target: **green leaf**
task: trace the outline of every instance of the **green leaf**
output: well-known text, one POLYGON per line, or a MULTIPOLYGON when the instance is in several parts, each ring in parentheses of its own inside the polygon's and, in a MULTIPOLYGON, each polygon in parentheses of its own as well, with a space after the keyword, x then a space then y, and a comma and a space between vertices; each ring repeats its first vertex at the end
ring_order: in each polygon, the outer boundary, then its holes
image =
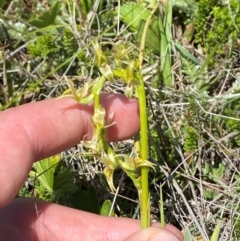
POLYGON ((113 209, 112 211, 110 215, 110 213, 112 206, 112 202, 109 200, 105 200, 101 208, 101 210, 100 214, 103 216, 113 216, 115 215, 113 209))
POLYGON ((212 173, 212 179, 216 182, 220 182, 218 181, 222 179, 222 175, 224 174, 225 170, 226 169, 224 164, 223 163, 219 163, 218 168, 213 168, 212 173))
POLYGON ((58 174, 55 173, 54 179, 54 183, 53 190, 56 195, 60 195, 73 193, 76 189, 77 191, 77 187, 74 183, 74 172, 70 169, 72 168, 66 168, 58 174))
MULTIPOLYGON (((145 42, 146 47, 152 50, 156 54, 158 54, 160 50, 160 35, 158 29, 158 22, 156 18, 154 16, 151 22, 150 26, 147 32, 146 44, 145 42)), ((143 30, 146 22, 145 20, 142 20, 140 24, 139 29, 137 33, 136 39, 139 44, 141 42, 143 30)))
POLYGON ((58 1, 57 1, 53 7, 52 7, 50 11, 47 11, 42 14, 39 18, 30 20, 29 23, 30 24, 38 28, 44 28, 54 24, 56 18, 60 10, 62 2, 58 1))
POLYGON ((44 188, 48 190, 48 192, 53 193, 54 189, 54 174, 55 176, 58 172, 60 164, 61 166, 60 159, 60 155, 55 155, 57 156, 50 157, 43 160, 35 163, 33 166, 35 170, 35 172, 31 171, 29 175, 33 178, 36 176, 40 183, 44 188))
POLYGON ((164 9, 164 12, 158 16, 158 26, 160 34, 160 49, 159 54, 161 61, 161 70, 162 72, 164 85, 171 87, 173 87, 172 70, 172 56, 171 58, 172 50, 171 32, 172 20, 172 5, 171 1, 167 1, 166 5, 164 9))
POLYGON ((138 4, 133 3, 131 4, 127 4, 120 7, 120 13, 122 17, 124 22, 129 25, 130 25, 130 27, 133 31, 137 31, 142 20, 144 20, 146 21, 150 13, 147 9, 138 4))
MULTIPOLYGON (((138 43, 142 42, 141 41, 142 36, 144 27, 147 20, 150 14, 150 12, 145 8, 138 4, 133 3, 131 4, 127 4, 120 7, 120 13, 122 17, 124 22, 129 25, 132 31, 137 33, 135 37, 138 43)), ((158 22, 157 18, 153 15, 151 22, 149 29, 148 28, 146 43, 146 47, 151 49, 155 53, 159 53, 160 43, 160 35, 158 29, 158 22)))
POLYGON ((211 200, 215 198, 217 198, 215 197, 219 194, 217 192, 210 190, 204 190, 203 194, 204 192, 204 197, 211 200))
POLYGON ((61 169, 60 155, 55 155, 57 156, 50 157, 36 163, 33 166, 35 170, 30 172, 30 176, 34 178, 36 177, 40 184, 40 185, 36 187, 39 195, 40 197, 45 196, 44 192, 47 192, 51 197, 51 201, 58 201, 59 197, 63 195, 72 194, 77 188, 77 187, 74 183, 74 174, 70 168, 65 168, 61 169))
POLYGON ((77 209, 82 210, 93 213, 99 214, 100 212, 100 208, 97 194, 95 188, 92 186, 85 190, 80 189, 76 192, 70 197, 70 201, 73 207, 77 209))
POLYGON ((87 15, 91 10, 93 6, 93 2, 88 0, 79 0, 80 4, 81 7, 85 17, 86 15, 87 17, 87 15))
POLYGON ((176 48, 182 56, 192 61, 194 64, 199 65, 200 65, 200 63, 199 59, 198 59, 189 52, 188 50, 178 43, 175 43, 175 46, 176 48))

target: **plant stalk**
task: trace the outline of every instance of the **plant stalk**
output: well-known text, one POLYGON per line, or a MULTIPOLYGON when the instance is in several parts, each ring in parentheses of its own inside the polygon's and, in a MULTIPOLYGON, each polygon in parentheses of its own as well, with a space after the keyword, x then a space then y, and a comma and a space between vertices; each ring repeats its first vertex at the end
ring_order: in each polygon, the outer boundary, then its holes
MULTIPOLYGON (((139 101, 140 119, 140 157, 144 160, 148 160, 148 128, 147 115, 146 96, 144 82, 142 74, 141 74, 143 58, 144 54, 145 44, 147 33, 148 27, 149 29, 150 22, 155 12, 158 9, 160 2, 151 12, 145 24, 142 36, 140 48, 139 63, 139 72, 136 76, 139 82, 137 86, 137 93, 139 101)), ((146 228, 150 226, 150 203, 149 186, 148 177, 149 167, 141 167, 141 190, 139 190, 140 207, 141 213, 141 227, 142 229, 146 228)))
MULTIPOLYGON (((142 160, 148 160, 148 131, 147 116, 146 97, 143 78, 141 74, 138 74, 137 77, 139 81, 139 85, 137 85, 137 92, 139 100, 140 120, 140 147, 141 145, 140 152, 140 156, 142 160)), ((148 177, 149 167, 141 167, 141 189, 139 192, 140 203, 141 215, 141 227, 142 229, 150 226, 150 219, 149 194, 149 190, 148 177)))
POLYGON ((98 79, 100 80, 96 83, 96 87, 95 85, 93 91, 94 99, 94 111, 97 110, 100 105, 100 93, 106 80, 107 79, 103 76, 102 76, 98 79))

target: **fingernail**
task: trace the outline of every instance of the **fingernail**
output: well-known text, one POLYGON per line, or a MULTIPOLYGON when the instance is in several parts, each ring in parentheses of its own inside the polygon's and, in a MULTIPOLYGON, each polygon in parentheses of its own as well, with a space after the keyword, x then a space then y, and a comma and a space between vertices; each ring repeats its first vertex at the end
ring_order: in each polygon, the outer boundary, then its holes
POLYGON ((152 241, 179 241, 179 239, 173 235, 170 234, 160 233, 155 235, 149 240, 152 241))

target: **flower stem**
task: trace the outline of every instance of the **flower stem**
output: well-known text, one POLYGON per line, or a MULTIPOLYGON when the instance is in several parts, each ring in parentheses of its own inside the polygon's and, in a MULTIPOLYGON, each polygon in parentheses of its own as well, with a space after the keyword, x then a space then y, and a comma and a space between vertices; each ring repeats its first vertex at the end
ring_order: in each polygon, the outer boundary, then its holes
MULTIPOLYGON (((140 135, 141 133, 140 144, 141 149, 140 154, 142 160, 148 160, 148 131, 147 116, 146 97, 144 85, 144 81, 141 73, 144 54, 147 31, 150 25, 150 22, 154 14, 157 10, 160 4, 160 1, 156 6, 151 12, 148 17, 143 30, 141 42, 140 46, 139 65, 139 72, 136 76, 139 82, 137 86, 137 92, 139 100, 140 118, 140 135)), ((141 167, 141 176, 142 190, 139 191, 139 195, 141 206, 141 227, 142 229, 150 226, 150 200, 148 178, 149 167, 141 167)))
POLYGON ((94 111, 97 110, 100 105, 100 93, 106 80, 107 79, 103 76, 101 76, 100 78, 99 76, 99 80, 96 84, 96 87, 95 85, 93 91, 94 99, 94 111))
MULTIPOLYGON (((140 132, 141 136, 140 139, 140 155, 141 159, 146 160, 148 160, 148 133, 147 116, 146 97, 143 78, 141 74, 138 74, 137 77, 139 81, 139 85, 137 85, 137 92, 139 100, 140 118, 140 132)), ((144 166, 142 167, 141 168, 141 186, 142 190, 140 191, 139 195, 141 206, 141 227, 142 229, 150 226, 150 216, 149 195, 149 190, 148 177, 149 167, 144 166)))

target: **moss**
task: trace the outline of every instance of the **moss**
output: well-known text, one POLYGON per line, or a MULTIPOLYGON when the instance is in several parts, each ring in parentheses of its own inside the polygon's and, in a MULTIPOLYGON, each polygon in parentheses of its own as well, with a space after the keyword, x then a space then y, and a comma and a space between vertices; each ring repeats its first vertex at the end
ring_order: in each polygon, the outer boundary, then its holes
POLYGON ((184 151, 186 152, 195 151, 193 150, 197 149, 197 139, 198 137, 197 132, 193 127, 189 126, 188 125, 185 129, 185 134, 184 151))
POLYGON ((54 53, 58 51, 58 47, 56 43, 56 38, 48 34, 45 34, 37 38, 36 42, 28 44, 28 53, 29 53, 31 57, 37 57, 46 58, 49 54, 54 53))
POLYGON ((210 53, 217 44, 218 46, 217 54, 223 54, 226 49, 225 47, 235 41, 239 34, 239 30, 237 26, 240 26, 239 1, 237 0, 230 0, 229 5, 223 4, 222 1, 214 0, 200 0, 198 4, 198 10, 195 19, 195 29, 196 31, 195 42, 201 46, 206 53, 210 53))

